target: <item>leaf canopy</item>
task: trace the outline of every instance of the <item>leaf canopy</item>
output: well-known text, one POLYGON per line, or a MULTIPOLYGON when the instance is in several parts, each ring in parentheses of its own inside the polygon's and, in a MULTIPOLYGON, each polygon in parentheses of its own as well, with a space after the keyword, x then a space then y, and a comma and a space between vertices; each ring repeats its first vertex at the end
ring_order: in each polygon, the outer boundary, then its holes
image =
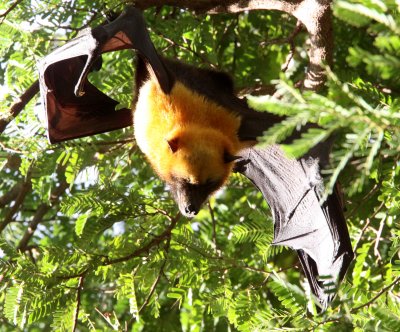
MULTIPOLYGON (((131 128, 49 146, 43 124, 43 110, 39 96, 33 99, 0 136, 0 323, 2 331, 61 331, 75 329, 81 331, 259 331, 289 330, 346 331, 399 330, 400 237, 399 149, 400 143, 400 37, 399 1, 335 1, 333 8, 335 37, 334 66, 328 69, 327 87, 321 92, 300 92, 294 85, 302 76, 308 60, 305 55, 307 34, 302 32, 293 40, 295 52, 287 70, 281 70, 293 47, 285 39, 296 27, 295 19, 279 12, 257 11, 233 15, 194 15, 190 12, 166 6, 147 10, 145 16, 156 48, 163 54, 193 64, 223 69, 233 76, 238 90, 273 85, 281 98, 252 97, 249 102, 254 108, 288 116, 286 120, 270 129, 261 141, 266 144, 281 142, 295 130, 310 122, 318 124, 320 128, 307 131, 286 150, 298 157, 331 134, 336 136, 330 166, 325 172, 326 194, 338 180, 345 193, 346 217, 356 257, 331 307, 324 313, 317 313, 294 252, 271 245, 273 228, 270 213, 262 197, 244 177, 233 175, 228 186, 218 193, 193 221, 181 218, 165 187, 149 167, 135 144, 131 128)), ((10 106, 37 78, 36 60, 76 35, 83 28, 103 22, 102 10, 122 10, 122 4, 114 1, 38 1, 2 1, 0 8, 0 118, 8 118, 10 106)), ((132 102, 134 52, 124 51, 104 56, 102 71, 91 74, 91 81, 126 107, 132 102)))

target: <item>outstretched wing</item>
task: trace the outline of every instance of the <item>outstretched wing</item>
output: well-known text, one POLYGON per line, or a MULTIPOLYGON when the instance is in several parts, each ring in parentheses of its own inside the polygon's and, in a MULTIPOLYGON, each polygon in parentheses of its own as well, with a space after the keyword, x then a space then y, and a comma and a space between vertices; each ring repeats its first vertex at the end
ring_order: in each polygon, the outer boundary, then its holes
POLYGON ((90 83, 87 78, 89 73, 102 53, 131 48, 137 49, 149 65, 151 73, 155 76, 164 92, 169 93, 173 85, 173 78, 169 73, 157 53, 149 37, 141 11, 130 6, 124 13, 111 23, 86 30, 78 37, 72 40, 45 57, 39 63, 39 72, 40 88, 47 114, 49 140, 53 143, 121 128, 132 125, 132 115, 130 109, 114 110, 118 102, 107 96, 90 83))
POLYGON ((319 173, 319 168, 316 160, 303 158, 299 161, 287 158, 278 145, 262 148, 251 148, 243 151, 241 155, 246 162, 238 170, 251 180, 254 184, 263 194, 272 212, 274 223, 274 245, 286 245, 296 250, 312 291, 324 310, 332 299, 337 284, 343 277, 353 257, 353 253, 347 228, 337 192, 332 193, 321 207, 320 202, 323 185, 319 173))

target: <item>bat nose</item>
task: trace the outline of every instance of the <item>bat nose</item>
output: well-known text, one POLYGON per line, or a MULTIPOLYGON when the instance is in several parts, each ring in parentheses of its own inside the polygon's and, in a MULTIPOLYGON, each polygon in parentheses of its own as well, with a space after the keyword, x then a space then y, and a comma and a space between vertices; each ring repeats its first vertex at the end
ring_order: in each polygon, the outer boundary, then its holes
POLYGON ((184 211, 186 216, 189 217, 194 217, 198 212, 198 208, 197 210, 194 204, 187 204, 189 205, 185 206, 185 211, 184 211))

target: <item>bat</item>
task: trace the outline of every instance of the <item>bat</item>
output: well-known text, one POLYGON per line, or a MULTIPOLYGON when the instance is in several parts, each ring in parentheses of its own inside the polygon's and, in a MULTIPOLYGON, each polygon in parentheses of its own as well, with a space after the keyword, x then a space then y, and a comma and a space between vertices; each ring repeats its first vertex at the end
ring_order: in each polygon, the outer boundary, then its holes
POLYGON ((249 148, 266 129, 281 121, 282 117, 264 112, 256 112, 234 94, 233 82, 229 75, 218 71, 202 69, 160 56, 151 41, 141 11, 129 6, 124 13, 110 23, 88 30, 42 59, 39 64, 39 79, 42 98, 46 109, 49 140, 54 143, 130 126, 134 123, 136 141, 157 174, 168 184, 182 214, 192 218, 211 194, 223 185, 234 167, 250 179, 263 194, 272 211, 275 222, 275 235, 274 244, 290 246, 298 251, 299 258, 314 293, 323 307, 332 299, 328 293, 331 282, 342 278, 352 257, 351 246, 341 207, 337 205, 336 192, 320 207, 316 187, 320 187, 319 170, 304 161, 292 161, 272 148, 267 149, 249 148), (88 81, 89 71, 99 69, 98 60, 102 53, 132 48, 137 50, 135 109, 133 117, 130 109, 115 110, 117 102, 100 91, 88 81), (321 248, 319 242, 314 242, 316 234, 323 234, 329 241, 329 247, 321 248), (319 281, 318 276, 329 275, 328 283, 319 281), (278 158, 271 158, 271 153, 278 158), (318 215, 317 221, 313 214, 318 215))

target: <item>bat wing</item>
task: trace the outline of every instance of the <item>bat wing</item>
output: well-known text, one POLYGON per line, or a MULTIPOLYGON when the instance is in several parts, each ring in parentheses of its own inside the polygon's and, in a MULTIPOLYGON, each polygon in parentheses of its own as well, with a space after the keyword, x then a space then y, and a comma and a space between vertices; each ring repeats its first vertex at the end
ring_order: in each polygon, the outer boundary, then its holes
POLYGON ((241 116, 241 122, 238 133, 239 138, 243 141, 250 140, 255 140, 259 137, 268 129, 274 125, 281 122, 284 118, 284 117, 265 112, 259 112, 252 109, 247 106, 246 101, 242 100, 244 101, 239 101, 243 104, 239 107, 235 108, 236 112, 241 116))
POLYGON ((319 201, 323 187, 319 172, 317 161, 311 158, 298 160, 287 158, 279 146, 275 145, 264 148, 251 148, 243 151, 241 155, 247 163, 237 169, 251 180, 256 187, 262 192, 272 212, 274 223, 274 245, 286 245, 297 251, 300 261, 313 293, 317 298, 320 305, 324 310, 333 297, 337 283, 342 279, 353 257, 353 253, 347 228, 337 193, 334 192, 321 207, 319 201))
POLYGON ((87 78, 88 74, 95 67, 99 57, 102 53, 131 48, 137 49, 151 67, 151 73, 157 78, 163 91, 167 93, 172 89, 173 79, 158 55, 149 37, 141 11, 130 6, 124 13, 111 23, 83 31, 81 35, 67 43, 42 59, 39 63, 39 77, 41 94, 46 108, 48 132, 50 142, 54 143, 122 128, 132 124, 132 113, 130 109, 114 110, 118 102, 107 96, 90 83, 87 78))

